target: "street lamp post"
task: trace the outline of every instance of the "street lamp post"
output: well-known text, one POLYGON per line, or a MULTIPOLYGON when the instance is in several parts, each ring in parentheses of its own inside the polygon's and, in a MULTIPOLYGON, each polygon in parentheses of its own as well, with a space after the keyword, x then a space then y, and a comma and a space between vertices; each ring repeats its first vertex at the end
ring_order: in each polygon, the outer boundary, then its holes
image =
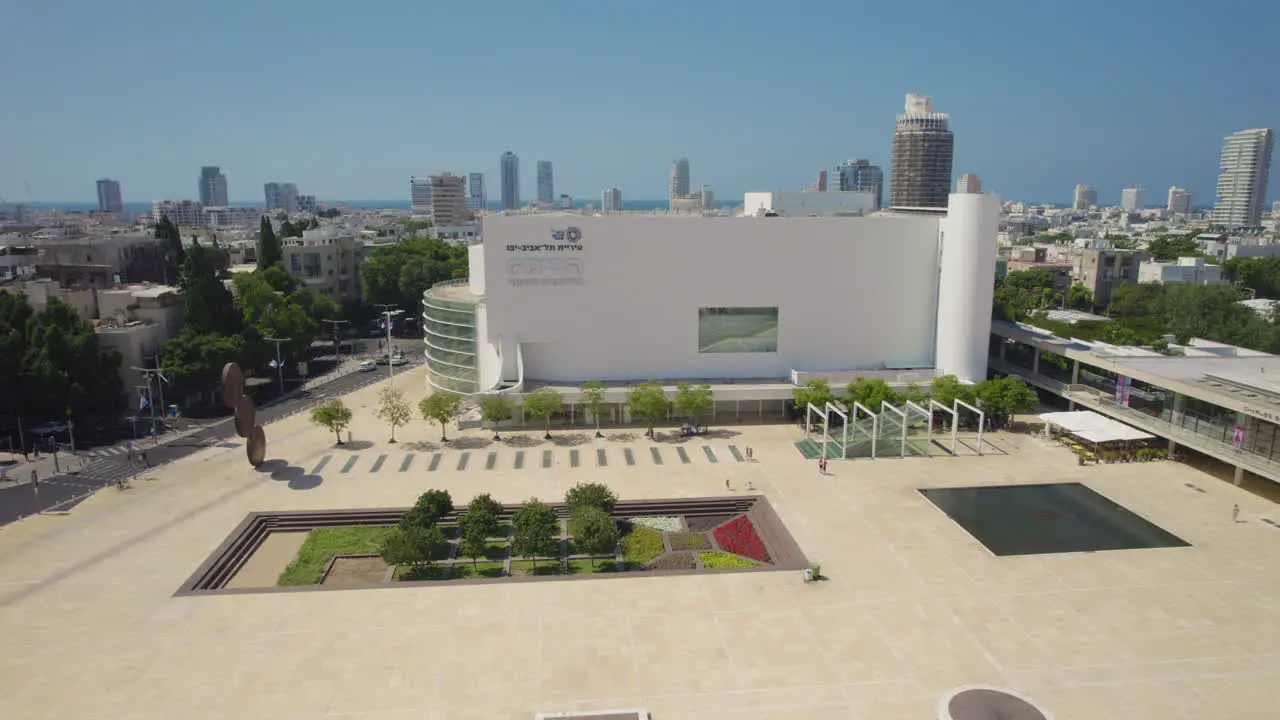
POLYGON ((392 310, 395 306, 392 304, 378 304, 379 307, 383 308, 382 312, 386 326, 387 336, 386 350, 387 354, 387 362, 389 370, 389 380, 393 382, 394 374, 394 368, 392 350, 392 318, 403 313, 403 310, 397 309, 392 310))
POLYGON ((163 383, 168 380, 161 372, 159 366, 159 359, 157 355, 156 359, 157 367, 153 368, 133 367, 131 368, 143 374, 146 381, 147 400, 151 410, 151 418, 154 443, 158 446, 160 432, 156 422, 155 414, 156 410, 152 384, 154 378, 158 377, 160 381, 161 402, 163 405, 163 383))
POLYGON ((291 338, 275 338, 265 337, 264 340, 275 343, 276 347, 276 363, 278 374, 281 397, 285 394, 283 379, 283 365, 281 357, 281 343, 290 342, 291 338))
POLYGON ((339 325, 348 323, 350 321, 344 320, 325 320, 322 322, 330 323, 333 327, 333 334, 335 346, 335 353, 341 358, 341 349, 338 330, 339 325))

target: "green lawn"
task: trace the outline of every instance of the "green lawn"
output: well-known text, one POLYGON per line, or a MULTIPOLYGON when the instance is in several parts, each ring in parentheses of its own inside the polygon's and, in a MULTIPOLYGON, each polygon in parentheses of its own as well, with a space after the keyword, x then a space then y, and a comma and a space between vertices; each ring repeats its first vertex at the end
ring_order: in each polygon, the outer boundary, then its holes
POLYGON ((629 566, 641 565, 663 554, 665 550, 661 533, 648 528, 633 525, 631 531, 622 538, 622 546, 624 561, 629 566))
POLYGON ((463 579, 496 578, 503 576, 504 566, 503 562, 480 562, 474 565, 469 562, 455 563, 451 579, 463 579))
POLYGON ((358 526, 350 527, 319 528, 309 531, 295 559, 286 567, 277 580, 277 586, 291 586, 315 584, 320 581, 326 564, 334 555, 377 553, 383 540, 391 528, 383 527, 358 526))
POLYGON ((560 574, 560 564, 558 560, 546 559, 548 560, 538 560, 536 566, 531 560, 512 560, 510 572, 512 576, 531 575, 541 576, 556 575, 560 574))
POLYGON ((573 559, 568 561, 568 566, 569 574, 589 574, 594 573, 617 572, 617 566, 616 560, 607 558, 597 558, 593 566, 590 560, 586 559, 573 559))
POLYGON ((731 568, 754 567, 759 565, 758 562, 727 553, 717 552, 703 552, 698 555, 703 567, 716 569, 725 568, 731 568))

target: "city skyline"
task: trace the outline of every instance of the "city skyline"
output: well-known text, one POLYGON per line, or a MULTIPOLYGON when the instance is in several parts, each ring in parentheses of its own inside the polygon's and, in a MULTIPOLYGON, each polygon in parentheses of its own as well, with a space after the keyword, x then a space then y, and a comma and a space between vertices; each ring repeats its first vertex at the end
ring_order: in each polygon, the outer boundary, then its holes
POLYGON ((1248 64, 1228 53, 1204 53, 1188 64, 1181 50, 1205 39, 1194 5, 1163 4, 1121 41, 1097 37, 1096 22, 1107 6, 1084 1, 1066 15, 1042 7, 993 11, 979 24, 972 8, 933 3, 905 22, 900 9, 812 2, 780 14, 764 4, 735 6, 733 23, 714 8, 673 4, 671 14, 568 1, 550 13, 512 3, 495 12, 478 8, 362 10, 338 27, 320 17, 299 17, 285 9, 229 0, 212 19, 178 8, 164 14, 107 11, 91 4, 75 5, 85 22, 67 26, 64 11, 36 6, 17 7, 7 19, 15 37, 0 52, 16 68, 6 91, 24 110, 1 118, 0 193, 7 201, 90 201, 94 178, 119 179, 128 199, 197 198, 191 173, 215 163, 229 176, 231 202, 255 200, 264 183, 285 176, 322 199, 401 198, 404 177, 430 171, 481 172, 497 178, 496 157, 508 146, 527 158, 549 158, 555 163, 557 192, 593 198, 602 186, 619 186, 630 198, 664 198, 670 159, 686 155, 699 167, 699 180, 727 198, 752 190, 808 186, 815 168, 830 168, 847 158, 866 158, 889 173, 894 120, 905 92, 927 94, 950 115, 957 142, 952 177, 972 171, 1002 197, 1066 204, 1076 183, 1088 184, 1109 200, 1127 186, 1188 188, 1205 205, 1214 196, 1221 138, 1242 129, 1275 126, 1280 100, 1257 89, 1280 52, 1264 33, 1280 19, 1280 8, 1249 6, 1250 22, 1232 44, 1253 49, 1248 64), (392 99, 388 112, 369 114, 357 103, 318 112, 307 82, 262 89, 219 82, 219 77, 278 61, 279 49, 252 41, 262 23, 287 24, 298 45, 289 62, 324 80, 330 92, 392 99), (469 77, 443 78, 435 89, 469 108, 467 114, 432 113, 429 102, 401 92, 412 79, 417 44, 409 31, 426 16, 438 31, 441 54, 470 53, 472 40, 464 30, 482 22, 491 41, 469 77), (860 28, 859 52, 895 58, 883 72, 860 80, 854 90, 835 90, 831 71, 814 72, 797 46, 838 46, 848 26, 860 28), (185 108, 183 123, 172 122, 106 87, 83 87, 81 69, 105 63, 116 76, 168 88, 167 101, 185 108), (652 82, 700 63, 726 78, 748 76, 784 101, 764 104, 722 82, 700 87, 652 82), (531 55, 582 71, 553 74, 535 83, 474 83, 472 76, 505 77, 503 69, 531 55), (275 107, 273 120, 291 131, 270 137, 240 119, 248 108, 275 107), (1028 27, 1041 27, 1081 43, 1076 54, 1047 53, 1028 27), (232 45, 247 47, 215 72, 200 61, 232 45), (198 38, 173 37, 166 29, 190 20, 208 29, 198 38), (1135 86, 1102 82, 1118 67, 1145 81, 1135 86), (319 50, 334 43, 377 49, 336 57, 319 50), (840 120, 816 132, 802 107, 840 120), (1195 112, 1153 114, 1173 96, 1195 112), (656 42, 677 43, 691 52, 670 55, 653 51, 656 42), (572 100, 585 86, 600 89, 589 102, 572 100), (150 54, 121 52, 145 42, 150 54), (432 131, 423 136, 418 125, 431 116, 432 131), (574 39, 548 48, 550 35, 574 39), (903 52, 907 45, 931 48, 929 53, 903 52), (964 57, 963 63, 937 62, 938 57, 964 57), (587 57, 609 58, 598 68, 587 57))

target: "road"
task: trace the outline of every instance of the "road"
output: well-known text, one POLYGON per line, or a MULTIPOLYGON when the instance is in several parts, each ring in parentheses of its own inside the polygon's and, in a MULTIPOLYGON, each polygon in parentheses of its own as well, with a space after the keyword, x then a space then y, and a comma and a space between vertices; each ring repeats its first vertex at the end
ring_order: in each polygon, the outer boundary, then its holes
MULTIPOLYGON (((0 488, 0 526, 39 512, 67 510, 96 491, 142 472, 146 467, 129 461, 127 453, 119 447, 95 451, 96 459, 86 464, 74 474, 63 474, 41 479, 38 484, 26 483, 0 488)), ((259 408, 256 417, 258 424, 264 425, 304 410, 321 399, 344 395, 387 378, 387 366, 378 366, 377 372, 350 372, 296 395, 259 408)), ((135 441, 135 447, 146 454, 147 465, 153 467, 186 457, 205 448, 234 441, 240 444, 231 419, 224 419, 199 432, 156 446, 152 440, 135 441)), ((414 368, 415 363, 396 367, 396 374, 414 368)))

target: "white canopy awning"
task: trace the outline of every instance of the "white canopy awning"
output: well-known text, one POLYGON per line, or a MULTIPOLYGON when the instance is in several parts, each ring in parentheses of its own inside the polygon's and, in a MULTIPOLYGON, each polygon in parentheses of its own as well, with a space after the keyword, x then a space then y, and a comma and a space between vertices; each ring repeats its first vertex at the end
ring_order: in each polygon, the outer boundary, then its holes
POLYGON ((1038 416, 1047 423, 1061 428, 1068 433, 1090 442, 1107 442, 1121 440, 1142 440, 1154 438, 1154 436, 1092 411, 1082 410, 1080 411, 1044 413, 1038 416))

